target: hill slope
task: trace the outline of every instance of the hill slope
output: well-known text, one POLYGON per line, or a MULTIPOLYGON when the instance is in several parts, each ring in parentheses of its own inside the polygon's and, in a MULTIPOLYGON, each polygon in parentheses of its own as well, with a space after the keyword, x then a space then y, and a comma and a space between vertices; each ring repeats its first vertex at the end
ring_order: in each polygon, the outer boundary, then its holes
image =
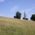
POLYGON ((6 17, 2 18, 4 17, 0 18, 0 35, 35 35, 35 21, 22 20, 17 19, 5 18, 6 17))

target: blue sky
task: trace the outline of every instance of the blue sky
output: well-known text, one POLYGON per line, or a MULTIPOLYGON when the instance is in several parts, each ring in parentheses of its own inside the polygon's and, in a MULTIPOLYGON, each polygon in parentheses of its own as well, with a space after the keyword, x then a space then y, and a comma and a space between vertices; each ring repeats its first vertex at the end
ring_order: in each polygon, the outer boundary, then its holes
POLYGON ((16 13, 16 11, 20 11, 22 14, 22 18, 24 14, 25 11, 26 13, 27 18, 30 18, 33 13, 35 13, 35 0, 0 0, 0 16, 2 16, 13 17, 16 13))

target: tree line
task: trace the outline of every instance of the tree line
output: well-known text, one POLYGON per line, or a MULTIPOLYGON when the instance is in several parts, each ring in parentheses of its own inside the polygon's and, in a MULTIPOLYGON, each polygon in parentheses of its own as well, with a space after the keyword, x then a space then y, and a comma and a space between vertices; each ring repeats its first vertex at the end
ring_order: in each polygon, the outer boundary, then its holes
MULTIPOLYGON (((13 17, 19 19, 21 18, 21 14, 18 10, 16 13, 16 16, 13 17)), ((35 21, 35 14, 32 14, 31 18, 30 19, 34 21, 35 21)), ((26 18, 26 13, 24 11, 24 15, 23 19, 28 20, 28 18, 26 18)))

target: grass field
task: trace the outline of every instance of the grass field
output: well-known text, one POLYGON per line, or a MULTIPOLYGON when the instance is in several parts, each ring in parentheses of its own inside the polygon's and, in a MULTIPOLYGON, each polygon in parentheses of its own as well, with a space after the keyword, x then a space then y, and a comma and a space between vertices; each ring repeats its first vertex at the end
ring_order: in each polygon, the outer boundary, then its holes
POLYGON ((35 35, 35 21, 22 20, 17 19, 5 18, 0 18, 0 35, 35 35))

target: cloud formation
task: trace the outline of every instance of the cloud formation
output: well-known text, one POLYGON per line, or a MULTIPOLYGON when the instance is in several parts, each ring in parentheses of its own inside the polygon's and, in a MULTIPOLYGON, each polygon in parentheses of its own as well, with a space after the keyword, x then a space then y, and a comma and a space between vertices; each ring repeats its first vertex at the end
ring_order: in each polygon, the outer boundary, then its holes
POLYGON ((11 8, 11 12, 14 12, 18 10, 18 6, 15 6, 11 8))
POLYGON ((18 11, 21 12, 23 18, 24 16, 24 11, 26 13, 26 17, 30 19, 30 18, 32 14, 33 12, 34 14, 33 10, 34 12, 35 7, 30 8, 26 9, 20 9, 20 7, 18 6, 13 6, 10 11, 10 12, 14 14, 18 11))

